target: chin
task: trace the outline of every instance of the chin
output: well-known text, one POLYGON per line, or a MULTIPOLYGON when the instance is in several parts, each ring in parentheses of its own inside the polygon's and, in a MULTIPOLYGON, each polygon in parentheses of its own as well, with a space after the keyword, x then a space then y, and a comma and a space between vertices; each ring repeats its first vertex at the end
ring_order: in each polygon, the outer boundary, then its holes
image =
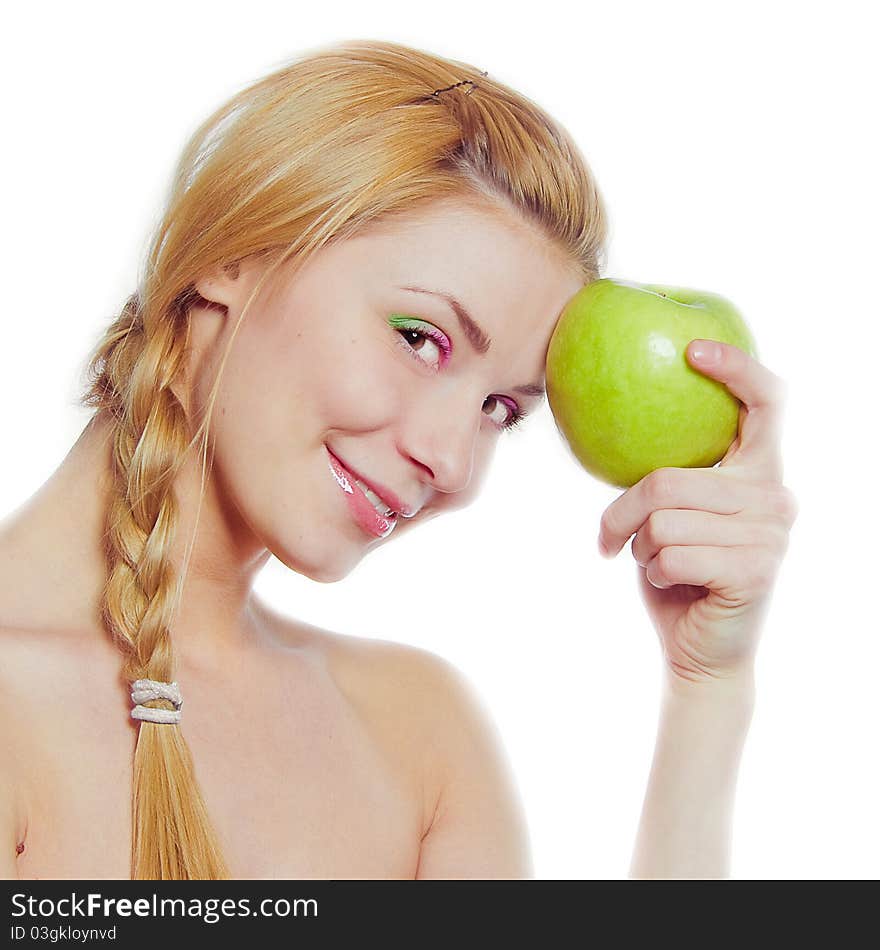
POLYGON ((347 569, 327 570, 313 572, 306 575, 312 580, 318 583, 325 584, 331 584, 342 580, 352 572, 353 566, 347 569))
POLYGON ((292 554, 272 551, 273 555, 288 569, 317 583, 328 584, 337 582, 348 576, 357 564, 343 564, 339 560, 329 563, 322 562, 316 563, 305 561, 292 554))
MULTIPOLYGON (((412 522, 401 520, 387 539, 371 538, 365 534, 354 539, 342 535, 334 541, 329 532, 324 538, 311 538, 312 543, 296 547, 292 532, 290 537, 281 537, 276 533, 262 536, 261 542, 271 555, 291 571, 318 583, 325 584, 335 583, 348 577, 363 559, 373 551, 393 540, 393 535, 403 530, 411 530, 412 522)), ((420 513, 417 517, 421 522, 424 513, 420 513)), ((438 512, 432 512, 427 518, 435 516, 438 512)), ((302 539, 303 535, 298 533, 297 537, 302 539)))

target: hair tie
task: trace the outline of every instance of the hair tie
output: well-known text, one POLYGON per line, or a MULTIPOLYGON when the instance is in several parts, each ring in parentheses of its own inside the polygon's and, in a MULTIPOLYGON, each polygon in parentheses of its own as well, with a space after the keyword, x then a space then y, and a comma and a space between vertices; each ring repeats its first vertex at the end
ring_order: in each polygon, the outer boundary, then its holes
POLYGON ((136 704, 131 711, 131 718, 161 724, 175 724, 180 722, 180 709, 183 702, 178 684, 174 682, 168 683, 147 679, 139 679, 132 683, 131 701, 136 704), (174 709, 157 708, 144 706, 143 703, 157 699, 164 699, 169 701, 174 705, 174 709))

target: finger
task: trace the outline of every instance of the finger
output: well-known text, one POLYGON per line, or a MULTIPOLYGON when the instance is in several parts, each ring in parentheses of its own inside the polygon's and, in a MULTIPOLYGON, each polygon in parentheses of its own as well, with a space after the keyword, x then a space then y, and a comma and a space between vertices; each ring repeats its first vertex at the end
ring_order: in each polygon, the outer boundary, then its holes
POLYGON ((652 512, 658 509, 698 509, 723 514, 735 514, 750 506, 760 507, 761 493, 760 485, 729 477, 716 469, 667 467, 654 470, 624 492, 603 513, 600 523, 599 543, 601 552, 609 557, 617 553, 630 536, 640 529, 652 512))
POLYGON ((706 587, 733 603, 746 603, 771 589, 778 569, 779 559, 771 551, 751 546, 720 547, 698 546, 672 546, 663 548, 645 567, 647 580, 657 588, 667 588, 680 584, 706 587))
POLYGON ((776 405, 784 399, 785 384, 783 380, 745 351, 731 344, 703 339, 696 339, 689 343, 687 351, 692 364, 702 372, 724 383, 730 391, 750 409, 776 405))
POLYGON ((747 412, 740 414, 737 449, 735 455, 737 464, 754 464, 764 475, 781 479, 781 433, 787 387, 784 381, 749 354, 735 346, 717 341, 695 340, 687 348, 689 362, 702 373, 723 383, 731 393, 743 403, 747 412), (697 358, 696 353, 705 353, 707 358, 697 358))
POLYGON ((631 552, 637 563, 644 568, 664 546, 733 546, 753 544, 762 538, 762 522, 704 511, 683 509, 660 509, 652 512, 633 538, 631 552))

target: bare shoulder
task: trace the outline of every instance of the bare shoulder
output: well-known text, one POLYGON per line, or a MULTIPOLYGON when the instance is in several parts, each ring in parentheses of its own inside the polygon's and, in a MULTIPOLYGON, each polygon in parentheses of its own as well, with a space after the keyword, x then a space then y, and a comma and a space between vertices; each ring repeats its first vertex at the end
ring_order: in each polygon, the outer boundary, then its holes
POLYGON ((418 878, 519 878, 533 875, 530 846, 524 810, 498 726, 472 680, 450 661, 423 648, 397 642, 315 630, 313 639, 337 684, 355 708, 383 734, 389 746, 408 760, 422 785, 424 819, 418 878))
POLYGON ((423 713, 431 714, 438 709, 437 702, 444 698, 451 701, 463 699, 469 691, 464 675, 448 660, 426 649, 383 638, 358 637, 334 632, 327 634, 326 645, 328 658, 341 684, 353 692, 363 692, 364 698, 373 697, 386 701, 393 696, 397 696, 413 716, 423 713))
POLYGON ((476 684, 449 660, 424 649, 389 641, 342 638, 338 650, 348 654, 345 662, 368 672, 363 687, 374 702, 393 712, 397 725, 398 741, 408 741, 426 783, 426 814, 417 875, 418 879, 442 878, 507 879, 529 877, 533 874, 530 843, 524 808, 500 731, 476 684))
POLYGON ((283 616, 264 605, 259 606, 261 613, 272 625, 273 629, 287 644, 310 652, 324 665, 341 691, 358 707, 380 706, 393 711, 407 710, 406 720, 413 722, 436 718, 437 702, 445 696, 450 702, 474 700, 474 694, 463 675, 452 663, 426 649, 387 639, 356 636, 313 626, 283 616))
POLYGON ((441 751, 445 735, 455 741, 467 720, 473 726, 487 714, 474 687, 465 675, 450 661, 424 648, 388 639, 350 635, 322 629, 315 639, 316 648, 320 651, 336 684, 357 708, 383 714, 389 726, 401 740, 405 731, 414 736, 422 747, 429 742, 434 752, 441 751))

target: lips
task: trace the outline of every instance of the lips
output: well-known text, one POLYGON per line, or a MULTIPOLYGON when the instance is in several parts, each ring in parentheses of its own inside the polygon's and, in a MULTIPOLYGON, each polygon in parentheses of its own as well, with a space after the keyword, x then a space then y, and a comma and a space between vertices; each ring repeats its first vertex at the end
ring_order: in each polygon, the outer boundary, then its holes
POLYGON ((369 479, 350 466, 327 448, 328 454, 349 474, 362 482, 381 499, 383 503, 395 513, 406 519, 414 516, 415 511, 411 509, 392 491, 384 486, 369 479))
POLYGON ((335 455, 327 448, 329 466, 335 480, 342 491, 350 514, 361 529, 371 536, 384 539, 392 532, 397 523, 398 515, 394 513, 387 517, 379 514, 373 504, 357 483, 355 473, 347 469, 335 455))

